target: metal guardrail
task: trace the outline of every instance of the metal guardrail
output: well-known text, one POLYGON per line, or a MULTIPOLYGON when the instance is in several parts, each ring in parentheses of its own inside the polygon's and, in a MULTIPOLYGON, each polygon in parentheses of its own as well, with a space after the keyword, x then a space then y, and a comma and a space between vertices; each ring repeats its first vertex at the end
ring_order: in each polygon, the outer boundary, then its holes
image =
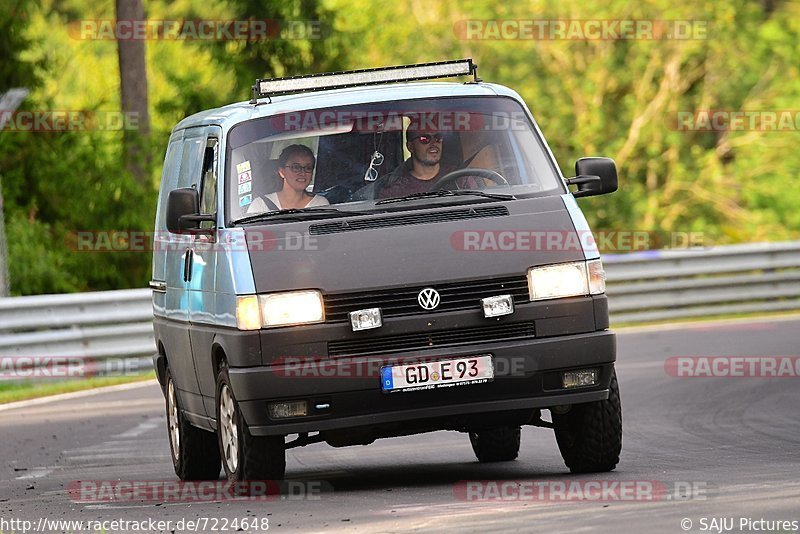
POLYGON ((148 288, 58 295, 41 295, 0 299, 0 380, 15 380, 98 376, 127 374, 152 368, 152 355, 156 350, 153 334, 151 292, 148 288))
MULTIPOLYGON (((612 324, 645 322, 749 312, 800 310, 800 242, 785 242, 739 245, 700 249, 651 251, 604 256, 612 324)), ((123 358, 136 362, 134 367, 147 368, 148 359, 155 351, 152 324, 151 292, 148 288, 75 294, 30 296, 0 299, 0 357, 28 356, 80 358, 92 362, 93 374, 118 370, 119 365, 102 366, 102 361, 123 358)))
POLYGON ((607 291, 612 323, 634 323, 755 312, 790 310, 800 310, 800 242, 781 242, 725 246, 706 249, 695 249, 640 252, 622 255, 603 256, 607 274, 607 291))

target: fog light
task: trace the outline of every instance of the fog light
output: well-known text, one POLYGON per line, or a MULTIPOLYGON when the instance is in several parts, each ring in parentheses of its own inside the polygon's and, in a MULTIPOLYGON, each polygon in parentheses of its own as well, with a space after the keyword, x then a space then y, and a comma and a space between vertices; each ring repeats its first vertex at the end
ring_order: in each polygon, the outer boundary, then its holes
POLYGON ((595 385, 598 383, 599 371, 598 369, 585 369, 587 370, 569 371, 563 373, 562 382, 564 388, 582 387, 595 385))
POLYGON ((500 295, 481 299, 485 317, 494 317, 512 314, 514 310, 513 298, 512 295, 500 295))
POLYGON ((353 331, 357 331, 377 328, 382 326, 382 318, 380 308, 371 308, 369 309, 364 309, 352 312, 349 315, 352 328, 353 331))
POLYGON ((291 401, 289 402, 270 403, 269 408, 269 415, 271 419, 277 419, 294 417, 305 416, 307 415, 307 401, 291 401))

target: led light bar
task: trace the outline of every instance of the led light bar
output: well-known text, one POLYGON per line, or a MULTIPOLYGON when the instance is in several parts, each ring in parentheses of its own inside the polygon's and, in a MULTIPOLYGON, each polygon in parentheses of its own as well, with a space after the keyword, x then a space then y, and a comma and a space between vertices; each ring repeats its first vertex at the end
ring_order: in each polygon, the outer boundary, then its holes
POLYGON ((394 83, 418 80, 474 75, 477 82, 477 66, 470 59, 458 60, 376 68, 267 79, 258 79, 253 89, 254 98, 280 95, 300 92, 349 87, 394 83))

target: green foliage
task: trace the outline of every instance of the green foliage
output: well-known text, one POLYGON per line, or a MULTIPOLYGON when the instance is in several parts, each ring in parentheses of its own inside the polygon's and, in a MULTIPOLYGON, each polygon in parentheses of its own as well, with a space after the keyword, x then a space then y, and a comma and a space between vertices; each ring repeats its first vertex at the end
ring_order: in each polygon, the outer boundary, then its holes
POLYGON ((344 0, 328 0, 340 13, 340 30, 362 35, 361 60, 353 60, 356 67, 473 56, 483 79, 513 87, 524 97, 544 132, 566 176, 572 175, 574 161, 581 156, 604 155, 617 160, 621 189, 613 195, 580 200, 594 230, 649 230, 663 232, 704 232, 708 241, 722 243, 800 238, 800 193, 794 185, 800 165, 800 151, 792 150, 800 138, 800 131, 742 131, 698 132, 678 130, 676 117, 679 111, 717 110, 734 111, 800 111, 800 3, 776 2, 774 12, 751 0, 733 0, 729 2, 656 0, 635 4, 621 0, 598 0, 589 7, 583 0, 554 0, 499 4, 479 0, 377 4, 362 1, 357 7, 344 0), (467 38, 459 28, 467 20, 490 21, 515 20, 684 20, 707 30, 707 38, 689 40, 667 39, 546 40, 528 39, 467 38))
MULTIPOLYGON (((148 183, 137 186, 122 165, 122 132, 82 131, 35 133, 0 132, 0 172, 4 197, 12 291, 18 294, 143 287, 149 277, 150 254, 76 251, 76 231, 151 230, 164 151, 171 128, 185 115, 247 98, 254 78, 467 57, 474 57, 485 80, 511 86, 524 97, 546 136, 566 176, 572 175, 574 162, 580 156, 605 155, 618 161, 621 189, 613 195, 580 200, 595 230, 702 231, 709 240, 722 243, 800 238, 800 191, 794 185, 800 165, 799 131, 686 131, 676 128, 677 112, 703 110, 800 111, 800 2, 650 0, 634 4, 621 0, 598 0, 589 7, 582 0, 544 0, 504 3, 470 0, 379 2, 363 0, 231 0, 215 3, 199 0, 145 0, 145 11, 150 20, 201 19, 213 20, 272 19, 284 33, 265 41, 146 41, 152 131, 147 146, 153 162, 148 183), (707 25, 707 38, 688 40, 560 40, 465 38, 462 28, 467 19, 482 20, 688 20, 707 25), (321 28, 321 39, 286 34, 289 21, 306 21, 321 28)), ((0 92, 19 85, 33 89, 22 109, 118 111, 119 80, 115 41, 77 39, 69 24, 85 19, 114 19, 112 0, 13 0, 0 13, 0 92)))
POLYGON ((63 380, 53 380, 45 379, 36 381, 0 382, 0 404, 15 402, 23 400, 96 388, 136 382, 147 380, 154 380, 154 371, 150 371, 134 375, 93 377, 63 380))
POLYGON ((142 287, 148 281, 150 256, 144 252, 113 253, 78 250, 75 235, 81 231, 103 232, 120 229, 150 231, 154 217, 154 193, 152 187, 146 190, 125 174, 120 163, 120 135, 108 132, 77 132, 52 133, 4 133, 3 147, 9 151, 4 161, 4 197, 6 205, 6 227, 11 285, 13 292, 28 294, 80 291, 102 288, 142 287))
POLYGON ((0 88, 25 87, 33 87, 37 82, 34 72, 36 66, 29 62, 21 61, 19 57, 20 52, 31 46, 32 42, 24 34, 25 25, 29 17, 29 8, 32 3, 28 0, 11 0, 0 11, 0 88))
MULTIPOLYGON (((326 42, 297 39, 253 43, 193 41, 150 41, 146 42, 152 130, 147 148, 153 161, 149 183, 138 186, 123 168, 121 131, 82 130, 45 132, 0 132, 0 169, 5 207, 11 288, 13 294, 55 293, 145 286, 150 274, 151 256, 147 251, 107 252, 85 250, 78 246, 76 235, 86 231, 106 235, 113 231, 152 232, 161 166, 169 132, 180 119, 199 111, 249 97, 249 86, 257 77, 339 67, 335 59, 340 54, 326 42)), ((17 1, 22 18, 0 14, 2 56, 0 92, 19 84, 35 89, 20 109, 93 112, 100 114, 119 110, 119 77, 115 41, 77 39, 74 25, 85 19, 114 19, 113 1, 94 5, 81 0, 28 2, 17 1)), ((249 1, 217 6, 194 0, 170 3, 151 2, 144 5, 150 20, 189 19, 232 20, 254 18, 313 20, 324 15, 315 1, 305 1, 298 5, 272 4, 267 8, 249 1)))

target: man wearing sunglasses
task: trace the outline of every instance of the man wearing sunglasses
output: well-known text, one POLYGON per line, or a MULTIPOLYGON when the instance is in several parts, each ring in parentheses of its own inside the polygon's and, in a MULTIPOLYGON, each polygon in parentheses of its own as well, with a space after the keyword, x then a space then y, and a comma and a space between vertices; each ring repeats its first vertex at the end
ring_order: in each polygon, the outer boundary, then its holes
POLYGON ((441 164, 442 152, 444 141, 441 133, 433 131, 418 131, 410 129, 406 133, 406 146, 411 154, 410 158, 385 177, 383 186, 378 194, 379 198, 397 197, 415 193, 428 191, 437 180, 455 169, 441 164))

